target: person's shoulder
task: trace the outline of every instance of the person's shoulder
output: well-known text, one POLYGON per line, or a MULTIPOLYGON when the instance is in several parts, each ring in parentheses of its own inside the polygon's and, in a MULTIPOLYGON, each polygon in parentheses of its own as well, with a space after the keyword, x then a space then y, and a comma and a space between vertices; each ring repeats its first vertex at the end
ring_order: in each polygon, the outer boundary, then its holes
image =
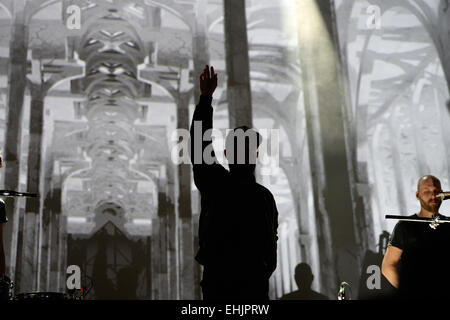
POLYGON ((329 300, 329 298, 323 294, 318 292, 312 291, 315 293, 313 293, 315 301, 316 300, 329 300))
POLYGON ((226 190, 231 188, 232 182, 230 176, 230 172, 226 169, 220 164, 215 164, 211 165, 202 167, 197 165, 197 172, 201 174, 197 179, 205 186, 198 191, 203 195, 221 193, 222 193, 226 190), (205 170, 206 167, 209 170, 205 170))
MULTIPOLYGON (((406 242, 407 242, 410 234, 417 231, 417 226, 420 226, 414 222, 399 220, 395 225, 389 238, 388 246, 393 246, 398 248, 404 250, 406 242)), ((411 215, 405 217, 409 218, 415 218, 418 216, 415 214, 411 215)))
POLYGON ((274 197, 271 191, 266 187, 261 184, 257 183, 256 182, 256 186, 257 190, 269 198, 274 199, 274 197))
MULTIPOLYGON (((409 221, 400 220, 396 223, 395 227, 396 229, 399 228, 403 228, 411 225, 411 220, 409 221)), ((413 214, 406 216, 406 218, 418 218, 418 215, 416 214, 413 214)), ((416 222, 412 222, 412 223, 414 223, 416 222)))
POLYGON ((295 292, 291 292, 284 295, 279 299, 281 300, 298 300, 302 298, 299 295, 299 291, 293 291, 295 292))
POLYGON ((326 296, 318 292, 311 290, 303 291, 297 290, 290 293, 288 293, 284 295, 279 299, 282 300, 328 300, 330 299, 326 296))
POLYGON ((395 225, 392 232, 394 234, 401 232, 406 229, 407 229, 410 224, 406 221, 400 220, 395 225))

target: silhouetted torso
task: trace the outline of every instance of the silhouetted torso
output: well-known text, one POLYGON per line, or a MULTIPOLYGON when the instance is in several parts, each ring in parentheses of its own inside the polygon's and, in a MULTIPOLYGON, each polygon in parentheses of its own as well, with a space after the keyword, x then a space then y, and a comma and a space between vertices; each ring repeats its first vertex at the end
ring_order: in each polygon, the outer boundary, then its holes
MULTIPOLYGON (((264 187, 256 183, 254 176, 237 177, 224 170, 221 177, 216 176, 218 186, 209 190, 202 192, 202 210, 200 220, 199 238, 200 246, 196 259, 206 267, 202 285, 221 288, 221 293, 226 297, 238 298, 240 293, 243 297, 254 297, 261 292, 267 292, 268 288, 266 283, 276 266, 276 248, 274 248, 273 230, 276 211, 271 193, 264 187)), ((260 295, 261 299, 266 297, 260 295)))
POLYGON ((287 294, 283 295, 280 299, 281 300, 328 300, 328 298, 324 295, 315 291, 310 289, 305 289, 307 290, 297 290, 287 294))
POLYGON ((256 183, 254 177, 248 176, 240 180, 225 171, 223 175, 217 182, 217 187, 212 190, 202 192, 202 213, 200 231, 200 239, 201 245, 199 255, 200 263, 204 258, 206 262, 236 265, 236 262, 260 265, 265 261, 267 253, 267 247, 270 243, 270 219, 273 219, 273 201, 270 192, 264 187, 256 183))

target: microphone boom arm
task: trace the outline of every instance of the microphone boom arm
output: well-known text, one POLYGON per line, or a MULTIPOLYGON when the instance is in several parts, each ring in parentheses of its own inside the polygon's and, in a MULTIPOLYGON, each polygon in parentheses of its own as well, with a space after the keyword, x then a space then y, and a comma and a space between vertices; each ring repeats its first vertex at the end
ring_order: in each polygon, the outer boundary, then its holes
POLYGON ((385 218, 388 219, 393 219, 405 221, 420 222, 427 222, 432 229, 436 229, 441 223, 449 223, 450 219, 446 217, 443 218, 436 214, 431 218, 423 218, 419 217, 415 218, 403 216, 391 215, 386 215, 385 218))

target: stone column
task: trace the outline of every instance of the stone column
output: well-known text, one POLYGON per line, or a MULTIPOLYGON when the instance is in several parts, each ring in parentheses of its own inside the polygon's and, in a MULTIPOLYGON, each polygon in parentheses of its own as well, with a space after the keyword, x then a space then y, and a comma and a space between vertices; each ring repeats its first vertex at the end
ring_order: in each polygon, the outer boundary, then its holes
MULTIPOLYGON (((21 290, 30 292, 37 290, 38 278, 38 264, 40 220, 40 198, 27 198, 26 201, 24 222, 23 243, 22 251, 20 253, 22 261, 21 265, 22 267, 21 290)), ((27 191, 33 193, 40 193, 41 151, 43 126, 44 98, 45 93, 40 85, 30 84, 31 97, 29 141, 28 156, 27 191)))
POLYGON ((339 47, 336 35, 336 25, 333 1, 297 0, 297 7, 299 39, 299 48, 305 99, 306 119, 315 208, 317 215, 318 234, 322 284, 322 291, 331 297, 336 295, 339 283, 345 281, 351 284, 353 288, 357 288, 360 273, 358 256, 359 250, 356 240, 351 184, 349 174, 349 155, 347 150, 346 141, 344 106, 345 101, 342 90, 340 68, 337 51, 339 47))
MULTIPOLYGON (((192 169, 190 164, 180 164, 178 167, 178 202, 177 207, 178 211, 179 233, 180 284, 180 299, 191 300, 195 298, 194 263, 194 243, 191 202, 191 173, 192 169)), ((192 93, 192 89, 187 92, 179 92, 177 98, 177 128, 189 130, 189 103, 192 93)))
MULTIPOLYGON (((435 43, 442 65, 443 70, 447 81, 447 85, 450 93, 450 5, 448 0, 441 0, 439 5, 438 20, 437 22, 438 26, 437 34, 439 39, 433 39, 435 43)), ((431 36, 434 37, 433 33, 431 36)))
POLYGON ((50 216, 51 224, 49 238, 50 245, 50 249, 49 256, 50 254, 49 271, 49 284, 48 291, 57 291, 58 287, 59 267, 60 250, 59 249, 61 243, 59 235, 59 231, 61 214, 61 185, 62 184, 58 183, 59 177, 53 177, 51 194, 51 218, 50 216))
POLYGON ((22 268, 22 261, 23 261, 21 253, 23 248, 23 242, 24 220, 24 209, 19 207, 17 210, 16 224, 15 225, 14 230, 16 234, 14 238, 16 239, 15 244, 15 249, 16 251, 14 255, 15 259, 13 262, 14 264, 14 268, 10 268, 15 271, 11 275, 14 279, 15 285, 14 289, 16 294, 25 291, 21 290, 22 268))
MULTIPOLYGON (((435 43, 440 59, 445 76, 448 89, 450 93, 450 2, 447 0, 441 0, 439 5, 438 18, 437 25, 438 23, 438 32, 436 32, 438 39, 433 39, 435 43)), ((446 117, 441 117, 442 124, 443 128, 443 137, 446 144, 446 151, 447 155, 450 154, 450 147, 448 123, 445 118, 446 117)), ((446 101, 446 102, 442 104, 442 108, 439 110, 445 110, 450 111, 450 101, 446 101), (445 108, 445 103, 446 103, 447 108, 445 108)), ((450 162, 447 166, 448 173, 450 171, 450 162)), ((433 33, 431 34, 432 38, 435 38, 433 33)), ((438 100, 440 99, 439 95, 436 95, 438 100)), ((432 82, 437 81, 433 79, 432 82)))
MULTIPOLYGON (((28 41, 28 35, 29 29, 25 17, 25 1, 21 0, 17 0, 13 2, 14 9, 9 54, 10 62, 8 72, 8 106, 6 120, 5 149, 4 151, 5 171, 4 182, 5 189, 12 190, 18 190, 19 179, 21 140, 21 126, 23 110, 24 95, 26 84, 28 41)), ((14 278, 15 272, 17 245, 17 236, 18 230, 13 228, 19 226, 15 220, 19 219, 15 214, 15 203, 13 198, 6 198, 6 211, 9 221, 5 226, 4 233, 4 241, 6 260, 7 274, 14 278)))
POLYGON ((59 218, 58 231, 58 259, 57 282, 57 291, 62 292, 66 292, 66 282, 67 260, 67 216, 60 214, 59 218))
POLYGON ((152 225, 151 256, 153 261, 151 271, 152 284, 151 293, 151 300, 157 300, 161 299, 160 296, 160 290, 164 288, 160 284, 160 269, 162 264, 160 250, 159 251, 160 235, 159 227, 160 223, 160 217, 152 219, 152 225))
POLYGON ((164 225, 166 237, 167 265, 167 269, 169 284, 168 299, 179 299, 179 283, 180 279, 179 272, 179 258, 180 254, 179 249, 178 228, 177 219, 175 209, 173 203, 168 200, 166 204, 166 216, 164 219, 164 225))
POLYGON ((152 268, 151 272, 152 276, 152 299, 157 300, 164 300, 169 299, 169 291, 171 286, 170 284, 168 272, 169 267, 168 264, 169 257, 168 246, 167 223, 167 215, 169 211, 169 203, 165 193, 161 192, 158 192, 158 217, 152 220, 152 237, 151 246, 152 268))
POLYGON ((145 249, 146 261, 145 268, 146 288, 146 292, 145 299, 151 300, 153 298, 152 295, 152 284, 154 280, 152 270, 154 266, 155 261, 152 260, 152 238, 151 236, 147 236, 145 240, 145 249))
MULTIPOLYGON (((361 112, 365 113, 367 110, 362 111, 360 106, 353 108, 352 104, 350 79, 348 62, 349 62, 347 46, 348 38, 347 31, 339 30, 335 36, 337 44, 337 54, 340 62, 339 75, 341 78, 340 85, 343 98, 343 106, 344 128, 347 144, 347 150, 349 169, 349 174, 354 211, 359 213, 354 216, 356 231, 356 239, 361 249, 361 257, 365 256, 365 251, 369 249, 377 241, 373 231, 373 215, 371 205, 370 188, 368 178, 367 161, 364 156, 361 160, 361 156, 365 153, 359 149, 361 139, 365 139, 366 131, 361 134, 360 129, 365 126, 363 120, 362 124, 358 123, 358 117, 361 112)), ((344 19, 349 19, 352 10, 353 4, 349 2, 342 5, 344 19)), ((336 20, 336 29, 339 24, 336 20)), ((344 20, 346 24, 348 20, 344 20)))
POLYGON ((56 231, 53 217, 52 206, 52 194, 51 189, 52 183, 53 159, 50 159, 47 163, 44 180, 44 189, 41 195, 43 202, 41 224, 41 237, 38 264, 38 273, 39 277, 38 282, 38 291, 49 291, 50 283, 51 262, 52 240, 52 236, 56 231))
POLYGON ((197 6, 195 23, 192 42, 194 75, 193 74, 194 93, 193 97, 196 104, 197 103, 200 95, 199 80, 200 75, 202 72, 205 65, 209 65, 210 58, 208 44, 207 28, 206 9, 206 0, 198 0, 197 6))
POLYGON ((223 1, 224 5, 224 23, 225 45, 226 60, 227 80, 227 94, 229 117, 230 128, 233 128, 244 125, 252 127, 252 121, 251 92, 250 83, 248 45, 245 0, 235 0, 231 1, 223 1))
MULTIPOLYGON (((298 224, 298 242, 300 249, 300 259, 302 262, 306 262, 312 265, 312 237, 310 227, 309 211, 307 198, 309 190, 307 186, 308 182, 307 175, 307 171, 303 162, 297 158, 289 162, 281 158, 281 165, 285 172, 291 190, 294 208, 298 224)), ((298 148, 296 148, 298 152, 296 153, 299 157, 303 156, 298 148)), ((297 138, 294 142, 298 143, 297 138)))

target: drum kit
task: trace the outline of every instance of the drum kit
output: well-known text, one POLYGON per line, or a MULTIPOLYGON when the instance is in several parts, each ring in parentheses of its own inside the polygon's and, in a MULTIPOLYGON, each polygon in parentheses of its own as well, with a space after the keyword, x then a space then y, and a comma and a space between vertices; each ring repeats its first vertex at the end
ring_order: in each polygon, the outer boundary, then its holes
POLYGON ((14 283, 6 276, 0 276, 0 301, 31 301, 44 300, 51 301, 74 300, 82 300, 82 295, 81 295, 74 291, 72 293, 52 292, 42 292, 20 293, 14 296, 13 293, 14 283))
MULTIPOLYGON (((83 296, 81 290, 73 290, 69 293, 55 292, 42 292, 20 293, 16 295, 13 295, 14 283, 5 275, 0 275, 0 301, 23 301, 48 300, 52 301, 71 300, 79 300, 83 299, 83 296)), ((40 195, 33 193, 19 192, 15 191, 7 190, 0 190, 0 198, 7 197, 12 197, 14 198, 19 197, 36 198, 40 195)), ((6 218, 3 222, 7 222, 6 218)))

